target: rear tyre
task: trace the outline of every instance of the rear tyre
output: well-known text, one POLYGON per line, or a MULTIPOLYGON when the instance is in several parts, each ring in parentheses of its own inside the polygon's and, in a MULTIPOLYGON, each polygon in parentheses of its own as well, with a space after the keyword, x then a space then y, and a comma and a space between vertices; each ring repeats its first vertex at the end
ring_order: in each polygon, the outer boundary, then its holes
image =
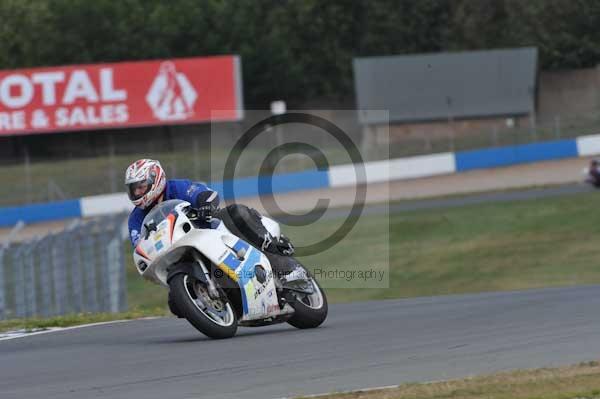
POLYGON ((309 277, 309 281, 313 284, 314 289, 314 293, 310 295, 292 291, 290 293, 294 300, 289 303, 294 308, 295 312, 288 321, 289 324, 297 328, 302 329, 315 328, 321 325, 326 319, 328 312, 328 306, 326 296, 317 282, 314 278, 309 277))
POLYGON ((222 298, 215 300, 210 298, 206 285, 192 276, 185 274, 177 274, 171 278, 169 282, 170 292, 169 297, 173 304, 179 316, 183 317, 202 333, 210 338, 219 339, 229 338, 235 335, 237 328, 237 316, 231 305, 223 293, 222 298))

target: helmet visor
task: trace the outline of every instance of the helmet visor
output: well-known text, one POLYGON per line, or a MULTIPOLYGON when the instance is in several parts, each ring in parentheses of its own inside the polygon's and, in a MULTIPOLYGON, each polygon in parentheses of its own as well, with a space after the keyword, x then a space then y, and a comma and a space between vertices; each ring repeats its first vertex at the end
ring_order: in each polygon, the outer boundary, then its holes
POLYGON ((127 184, 127 187, 129 199, 133 201, 141 198, 145 195, 152 189, 153 181, 150 179, 145 180, 127 184))

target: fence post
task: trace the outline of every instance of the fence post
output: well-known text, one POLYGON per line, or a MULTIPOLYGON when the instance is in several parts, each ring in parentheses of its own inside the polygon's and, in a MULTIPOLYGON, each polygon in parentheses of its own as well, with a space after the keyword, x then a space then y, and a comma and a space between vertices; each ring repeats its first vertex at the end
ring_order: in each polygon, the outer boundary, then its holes
POLYGON ((50 234, 49 236, 43 237, 34 252, 37 257, 39 264, 39 274, 41 298, 41 315, 44 317, 48 317, 52 315, 53 304, 52 297, 52 282, 51 278, 52 268, 51 250, 52 246, 52 237, 50 234))
POLYGON ((66 278, 67 278, 65 257, 64 254, 65 246, 64 237, 56 236, 51 249, 52 257, 54 291, 55 313, 60 315, 66 313, 67 309, 67 298, 68 300, 66 278))
POLYGON ((14 301, 15 305, 15 315, 18 319, 26 316, 25 301, 25 291, 27 287, 25 283, 24 272, 24 263, 22 257, 22 249, 23 245, 20 244, 13 247, 11 251, 13 275, 14 301))
POLYGON ((73 312, 80 313, 84 310, 83 289, 84 282, 82 277, 83 273, 83 263, 81 257, 81 244, 80 240, 81 238, 80 229, 76 228, 68 233, 70 252, 71 278, 72 286, 73 312))
POLYGON ((26 317, 31 317, 37 314, 37 296, 36 277, 35 268, 34 249, 38 242, 35 239, 23 244, 24 249, 23 260, 25 283, 25 290, 24 294, 25 298, 26 313, 26 317))
POLYGON ((498 147, 498 129, 496 125, 494 125, 493 128, 492 133, 493 139, 492 146, 496 147, 497 145, 498 147))
POLYGON ((120 215, 119 223, 118 224, 116 234, 119 238, 119 262, 120 268, 119 272, 120 276, 120 288, 121 286, 120 295, 120 311, 125 311, 128 309, 127 286, 127 272, 126 268, 125 255, 123 251, 123 246, 125 241, 128 240, 129 235, 127 219, 124 215, 120 215))
POLYGON ((107 267, 108 281, 107 279, 109 295, 109 311, 115 313, 120 310, 119 302, 120 298, 121 284, 120 272, 121 266, 119 260, 119 255, 121 244, 118 236, 110 241, 106 248, 107 256, 107 267))
POLYGON ((98 312, 98 301, 96 277, 96 263, 94 247, 94 240, 88 224, 83 235, 82 259, 85 264, 84 268, 85 272, 84 277, 85 285, 85 310, 89 312, 98 312))
POLYGON ((115 313, 121 311, 126 310, 126 277, 124 271, 123 250, 122 246, 125 236, 122 215, 118 215, 111 218, 111 221, 105 225, 106 229, 104 233, 109 237, 102 242, 109 242, 104 249, 106 256, 105 273, 106 277, 105 282, 105 288, 108 300, 105 305, 109 311, 115 313))
MULTIPOLYGON (((94 237, 97 250, 96 254, 99 262, 100 280, 100 308, 102 312, 110 312, 110 285, 111 281, 108 252, 107 247, 99 248, 101 244, 107 242, 107 235, 105 231, 96 231, 94 237)), ((104 227, 103 225, 98 227, 104 227)))

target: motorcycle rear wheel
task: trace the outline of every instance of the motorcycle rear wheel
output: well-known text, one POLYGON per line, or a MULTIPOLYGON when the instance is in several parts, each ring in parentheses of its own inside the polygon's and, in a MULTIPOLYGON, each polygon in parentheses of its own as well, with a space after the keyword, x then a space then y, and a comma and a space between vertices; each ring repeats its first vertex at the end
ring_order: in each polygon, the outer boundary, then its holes
POLYGON ((301 329, 315 328, 321 325, 326 319, 328 312, 328 305, 326 295, 317 282, 313 277, 309 277, 309 282, 312 283, 314 289, 314 293, 309 295, 296 292, 291 292, 290 294, 295 299, 290 304, 294 309, 295 311, 293 315, 287 322, 294 327, 301 329))
POLYGON ((208 289, 204 283, 187 274, 179 274, 172 277, 169 283, 170 290, 169 295, 170 299, 175 306, 180 316, 184 318, 198 330, 205 335, 211 338, 218 339, 230 338, 236 334, 238 321, 237 316, 232 306, 223 294, 221 299, 212 299, 208 294, 208 289))

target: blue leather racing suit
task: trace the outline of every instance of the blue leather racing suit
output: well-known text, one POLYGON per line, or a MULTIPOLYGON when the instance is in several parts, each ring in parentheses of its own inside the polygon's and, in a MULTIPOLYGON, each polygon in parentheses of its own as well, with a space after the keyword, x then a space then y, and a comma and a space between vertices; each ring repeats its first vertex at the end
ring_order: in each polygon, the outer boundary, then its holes
MULTIPOLYGON (((199 195, 206 192, 214 192, 210 189, 205 184, 185 179, 172 179, 167 180, 163 200, 168 200, 177 199, 189 202, 193 207, 197 205, 199 195)), ((129 233, 132 246, 135 247, 140 239, 140 233, 143 221, 146 215, 151 211, 152 207, 144 209, 136 207, 131 213, 128 221, 129 233)), ((214 205, 218 206, 219 199, 218 196, 212 201, 214 205)))

